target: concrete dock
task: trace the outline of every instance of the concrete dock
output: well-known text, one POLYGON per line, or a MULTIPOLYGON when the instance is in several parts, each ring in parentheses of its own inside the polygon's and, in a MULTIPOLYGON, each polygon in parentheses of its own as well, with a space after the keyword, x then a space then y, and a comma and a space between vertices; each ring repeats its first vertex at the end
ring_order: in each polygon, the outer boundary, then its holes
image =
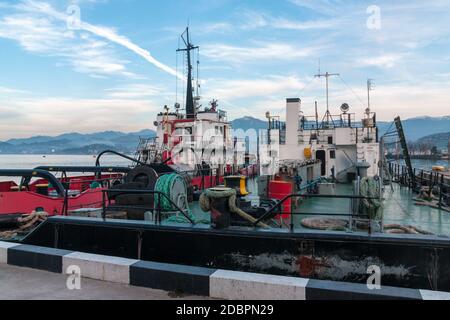
POLYGON ((201 300, 209 298, 194 296, 182 296, 169 292, 149 289, 88 279, 85 278, 81 279, 81 290, 68 290, 66 284, 67 280, 67 276, 65 275, 1 264, 0 265, 0 300, 13 300, 17 299, 22 300, 183 300, 201 300))

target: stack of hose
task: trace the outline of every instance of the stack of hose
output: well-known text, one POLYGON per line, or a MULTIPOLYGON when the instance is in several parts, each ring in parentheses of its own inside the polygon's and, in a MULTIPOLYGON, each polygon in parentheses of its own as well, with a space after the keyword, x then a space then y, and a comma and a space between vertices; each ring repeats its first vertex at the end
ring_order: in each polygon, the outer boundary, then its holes
MULTIPOLYGON (((211 221, 204 219, 198 219, 192 212, 189 207, 187 192, 187 187, 185 179, 181 176, 175 173, 161 176, 158 180, 155 186, 155 191, 163 193, 168 196, 167 197, 155 195, 155 208, 161 208, 162 212, 170 212, 177 211, 169 200, 169 198, 182 209, 189 218, 197 224, 209 224, 211 221), (173 189, 176 184, 181 184, 185 190, 179 194, 174 194, 173 189), (174 196, 178 196, 178 199, 174 199, 174 196)), ((182 213, 178 213, 168 218, 163 222, 176 223, 191 223, 182 213)))
MULTIPOLYGON (((228 204, 231 212, 237 214, 244 219, 252 223, 254 223, 258 220, 253 217, 242 210, 236 205, 237 193, 235 189, 227 188, 213 188, 207 190, 203 192, 200 198, 200 205, 201 209, 205 212, 211 211, 211 199, 223 199, 228 198, 228 204)), ((259 221, 258 226, 265 228, 269 228, 269 226, 259 221)))

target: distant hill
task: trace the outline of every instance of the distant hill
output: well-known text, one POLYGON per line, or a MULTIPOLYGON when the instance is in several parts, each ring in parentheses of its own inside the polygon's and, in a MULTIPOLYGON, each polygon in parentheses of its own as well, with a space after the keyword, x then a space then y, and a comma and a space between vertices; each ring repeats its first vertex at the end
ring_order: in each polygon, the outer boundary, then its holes
POLYGON ((77 155, 95 155, 101 153, 101 152, 112 148, 113 149, 117 149, 115 150, 120 151, 128 153, 133 151, 135 150, 125 150, 110 146, 102 144, 93 144, 95 145, 90 145, 77 148, 72 148, 62 150, 64 154, 77 155))
POLYGON ((89 134, 73 133, 68 133, 53 137, 49 136, 38 136, 22 139, 14 139, 4 142, 0 142, 0 154, 95 154, 105 149, 112 149, 127 153, 135 151, 140 137, 150 138, 155 136, 155 132, 151 130, 148 129, 137 132, 131 133, 126 133, 115 131, 108 131, 89 134))
MULTIPOLYGON (((37 136, 25 139, 12 139, 5 142, 0 142, 0 154, 95 154, 104 149, 110 148, 115 150, 129 153, 135 151, 140 137, 154 137, 156 132, 146 129, 141 131, 132 133, 126 133, 115 131, 108 131, 89 134, 73 133, 67 133, 55 137, 45 136, 37 136)), ((446 138, 450 129, 450 116, 443 117, 422 117, 403 120, 403 123, 406 135, 408 141, 416 141, 423 138, 438 144, 437 146, 442 149, 446 148, 446 138)), ((232 121, 233 129, 241 129, 246 132, 248 129, 265 130, 269 127, 267 121, 251 117, 243 117, 232 121)), ((380 130, 380 135, 384 134, 393 122, 377 122, 380 130)))
MULTIPOLYGON (((416 141, 421 138, 426 136, 450 131, 450 116, 446 116, 442 117, 422 117, 402 120, 407 140, 410 141, 416 141)), ((267 120, 265 121, 251 117, 244 117, 232 121, 233 129, 242 129, 245 131, 252 128, 257 130, 261 129, 265 130, 268 126, 267 120)), ((380 135, 385 134, 393 122, 379 121, 378 124, 380 131, 380 135)))
POLYGON ((234 130, 242 129, 243 131, 247 131, 248 129, 263 130, 267 129, 268 127, 268 123, 269 122, 258 119, 251 117, 244 117, 232 121, 232 126, 234 130))
POLYGON ((11 148, 13 146, 7 143, 1 142, 0 143, 0 154, 1 154, 3 150, 7 150, 11 148))
MULTIPOLYGON (((403 126, 405 131, 406 139, 409 141, 416 141, 426 136, 440 133, 444 133, 450 131, 450 116, 446 116, 442 117, 421 117, 404 120, 402 119, 403 126)), ((390 126, 392 122, 378 122, 380 130, 380 134, 384 134, 390 126)))
POLYGON ((447 150, 448 146, 448 142, 450 138, 450 132, 445 132, 447 133, 442 133, 434 134, 424 137, 416 141, 416 143, 421 144, 425 144, 431 146, 436 146, 438 149, 443 150, 447 150))

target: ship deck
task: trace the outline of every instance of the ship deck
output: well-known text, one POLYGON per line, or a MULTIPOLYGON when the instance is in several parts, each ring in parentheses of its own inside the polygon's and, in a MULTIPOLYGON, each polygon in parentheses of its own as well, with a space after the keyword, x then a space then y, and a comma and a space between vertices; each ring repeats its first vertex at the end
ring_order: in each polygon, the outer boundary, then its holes
MULTIPOLYGON (((450 236, 450 213, 448 212, 427 206, 419 206, 415 205, 414 200, 415 195, 409 188, 403 187, 393 182, 392 189, 387 185, 384 195, 384 224, 390 224, 411 225, 430 232, 436 235, 450 236)), ((349 210, 349 201, 342 199, 308 199, 303 202, 297 212, 320 213, 344 213, 349 210)), ((353 192, 351 185, 337 185, 337 194, 344 195, 351 195, 353 192)), ((296 227, 302 228, 300 221, 307 217, 318 216, 314 214, 310 215, 295 215, 296 227)))
MULTIPOLYGON (((390 224, 411 225, 427 231, 439 236, 450 236, 450 212, 426 206, 419 206, 415 205, 414 197, 416 196, 409 188, 403 187, 393 182, 392 187, 387 186, 384 195, 384 217, 383 221, 385 225, 390 224)), ((322 199, 313 198, 304 200, 295 211, 294 220, 295 230, 299 232, 310 230, 302 226, 301 222, 304 218, 317 217, 321 214, 348 214, 350 204, 348 199, 322 199)), ((353 187, 349 184, 337 184, 336 189, 338 195, 353 195, 353 187)), ((199 207, 198 203, 193 203, 190 208, 198 218, 209 218, 209 213, 203 213, 199 207)), ((249 199, 257 200, 257 182, 252 180, 248 182, 248 188, 251 193, 249 199)))

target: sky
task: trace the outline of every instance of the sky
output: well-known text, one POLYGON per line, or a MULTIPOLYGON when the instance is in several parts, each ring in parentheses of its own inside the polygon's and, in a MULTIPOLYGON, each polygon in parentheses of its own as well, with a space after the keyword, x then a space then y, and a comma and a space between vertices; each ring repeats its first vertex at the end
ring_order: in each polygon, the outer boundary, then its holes
POLYGON ((213 99, 218 99, 220 108, 226 110, 230 119, 248 116, 264 119, 266 111, 284 118, 286 98, 300 97, 305 115, 314 115, 314 102, 318 101, 320 114, 326 111, 325 79, 314 77, 320 72, 340 73, 330 79, 330 111, 337 114, 342 103, 348 103, 352 111, 360 117, 367 107, 367 79, 373 79, 371 106, 381 120, 391 120, 399 114, 402 118, 449 115, 450 87, 450 0, 423 1, 417 0, 402 1, 284 0, 169 0, 165 1, 131 0, 0 0, 0 140, 38 135, 55 135, 67 132, 95 132, 107 130, 134 131, 152 127, 156 116, 166 104, 173 109, 175 101, 184 104, 185 68, 183 56, 176 54, 181 34, 189 24, 193 43, 199 46, 199 77, 201 102, 204 107, 213 99))

